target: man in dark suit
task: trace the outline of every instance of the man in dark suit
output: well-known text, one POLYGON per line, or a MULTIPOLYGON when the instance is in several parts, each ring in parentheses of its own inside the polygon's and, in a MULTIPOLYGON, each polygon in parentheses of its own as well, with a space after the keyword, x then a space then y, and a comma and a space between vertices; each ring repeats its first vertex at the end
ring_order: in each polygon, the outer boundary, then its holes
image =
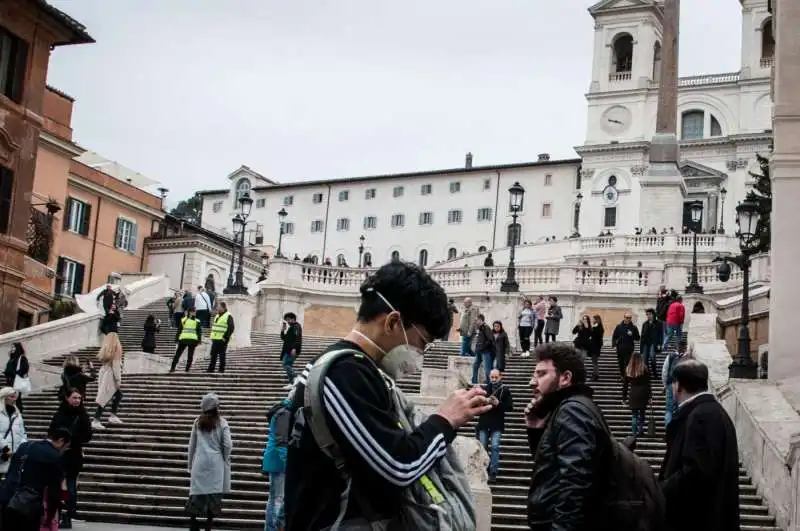
POLYGON ((673 393, 679 404, 678 410, 667 427, 667 451, 662 464, 659 478, 667 504, 667 521, 670 529, 676 531, 740 531, 739 498, 739 468, 738 449, 735 428, 727 413, 708 389, 708 368, 702 363, 694 359, 687 359, 677 364, 673 371, 673 393))

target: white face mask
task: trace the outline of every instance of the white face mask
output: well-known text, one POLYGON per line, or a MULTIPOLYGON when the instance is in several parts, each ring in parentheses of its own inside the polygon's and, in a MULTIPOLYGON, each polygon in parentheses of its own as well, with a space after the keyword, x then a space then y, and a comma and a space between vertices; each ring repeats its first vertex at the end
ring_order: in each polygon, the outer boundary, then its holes
MULTIPOLYGON (((423 352, 416 347, 409 344, 406 330, 401 321, 401 326, 406 344, 397 345, 387 352, 372 339, 357 330, 352 330, 382 353, 383 357, 379 364, 380 368, 389 376, 395 380, 401 377, 421 372, 423 363, 423 352)), ((397 311, 382 294, 376 291, 375 293, 381 298, 392 311, 397 311)), ((413 324, 412 326, 422 338, 423 337, 413 324)))

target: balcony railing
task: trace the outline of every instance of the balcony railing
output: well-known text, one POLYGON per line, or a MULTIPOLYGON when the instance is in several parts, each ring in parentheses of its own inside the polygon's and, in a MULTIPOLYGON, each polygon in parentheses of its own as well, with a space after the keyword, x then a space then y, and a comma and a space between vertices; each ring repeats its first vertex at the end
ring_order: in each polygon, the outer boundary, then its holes
POLYGON ((770 68, 774 65, 775 61, 775 57, 762 57, 760 61, 760 64, 762 68, 770 68))
POLYGON ((631 70, 626 72, 617 72, 609 74, 609 81, 614 82, 627 81, 632 79, 632 74, 631 70))

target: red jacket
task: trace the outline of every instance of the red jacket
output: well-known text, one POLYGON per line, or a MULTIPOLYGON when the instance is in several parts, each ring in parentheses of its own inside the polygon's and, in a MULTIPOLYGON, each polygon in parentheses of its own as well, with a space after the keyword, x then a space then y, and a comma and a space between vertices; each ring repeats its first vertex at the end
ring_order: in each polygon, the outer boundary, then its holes
POLYGON ((675 302, 671 303, 667 311, 666 321, 668 325, 672 326, 683 325, 685 318, 685 308, 682 302, 678 301, 673 301, 675 302))

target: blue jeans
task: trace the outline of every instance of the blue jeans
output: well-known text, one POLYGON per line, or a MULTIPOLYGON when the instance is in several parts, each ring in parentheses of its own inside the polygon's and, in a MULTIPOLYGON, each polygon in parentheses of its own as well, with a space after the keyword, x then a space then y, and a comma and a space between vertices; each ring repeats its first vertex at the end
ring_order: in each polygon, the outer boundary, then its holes
POLYGON ((295 376, 295 372, 293 368, 294 358, 290 353, 287 352, 282 354, 281 359, 282 365, 290 384, 294 382, 295 376))
POLYGON ((669 342, 673 336, 677 336, 675 340, 679 342, 682 338, 682 325, 667 325, 662 347, 662 350, 665 350, 669 342))
POLYGON ((470 342, 470 337, 462 334, 461 339, 461 356, 472 356, 473 354, 471 348, 470 342))
POLYGON ((266 508, 265 526, 264 531, 284 531, 284 489, 285 473, 270 473, 269 496, 266 508))
POLYGON ((635 436, 643 433, 646 427, 646 414, 644 409, 637 409, 632 411, 632 434, 635 436))
POLYGON ((656 345, 650 344, 652 345, 643 345, 641 349, 642 354, 646 367, 652 371, 657 370, 656 351, 656 345))
POLYGON ((77 487, 77 474, 73 476, 67 475, 65 479, 67 489, 69 496, 66 502, 64 514, 66 520, 68 521, 75 517, 77 505, 77 498, 78 494, 77 487))
POLYGON ((472 378, 472 384, 478 384, 478 374, 481 364, 483 364, 485 373, 485 382, 489 382, 489 375, 493 367, 492 352, 486 351, 482 353, 478 353, 474 356, 472 378))
MULTIPOLYGON (((676 405, 673 392, 672 385, 668 384, 665 388, 666 392, 665 419, 665 426, 671 422, 676 405)), ((666 364, 669 361, 665 361, 666 364)))
POLYGON ((490 446, 488 449, 490 455, 489 474, 494 475, 498 474, 500 451, 500 444, 502 432, 498 430, 492 431, 482 430, 478 432, 478 439, 485 448, 489 442, 490 446))

